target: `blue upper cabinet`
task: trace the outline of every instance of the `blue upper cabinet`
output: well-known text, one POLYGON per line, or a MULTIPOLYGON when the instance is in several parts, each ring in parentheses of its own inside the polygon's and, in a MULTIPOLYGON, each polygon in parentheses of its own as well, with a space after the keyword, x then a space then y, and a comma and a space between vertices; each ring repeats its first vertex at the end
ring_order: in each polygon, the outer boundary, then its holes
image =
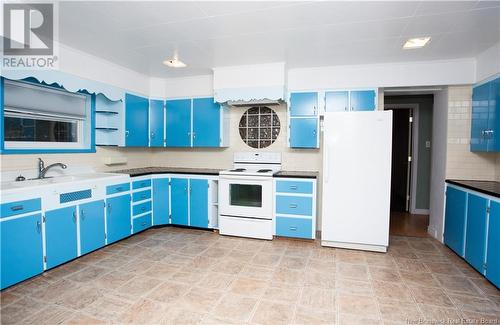
POLYGON ((42 218, 40 213, 4 221, 0 222, 1 242, 1 265, 2 269, 0 273, 1 277, 0 289, 3 289, 14 284, 43 272, 42 229, 42 218))
POLYGON ((474 152, 500 152, 500 118, 498 118, 500 111, 500 78, 496 79, 473 88, 472 101, 471 128, 471 133, 470 150, 474 152))
POLYGON ((204 179, 190 179, 190 226, 204 228, 208 228, 208 180, 204 179))
POLYGON ((291 118, 289 124, 290 122, 290 134, 289 139, 290 147, 295 148, 318 148, 318 118, 291 118))
POLYGON ((488 204, 488 199, 474 194, 469 193, 467 203, 467 216, 465 254, 465 258, 475 269, 481 273, 484 273, 484 262, 486 250, 486 239, 488 204))
POLYGON ((297 93, 291 93, 290 98, 290 117, 309 116, 316 116, 318 113, 318 94, 315 92, 301 92, 297 93))
POLYGON ((349 111, 349 91, 333 91, 325 93, 325 112, 338 112, 349 111))
POLYGON ((350 106, 352 111, 372 111, 376 109, 376 90, 356 90, 350 92, 350 106))
POLYGON ((193 147, 220 147, 221 108, 219 103, 214 103, 214 98, 195 98, 193 101, 193 147))
POLYGON ((149 143, 150 147, 165 147, 164 134, 165 125, 164 118, 164 100, 150 100, 149 111, 150 116, 149 133, 149 143))
POLYGON ((192 99, 179 99, 177 100, 166 100, 166 144, 170 147, 191 147, 191 109, 192 99))
POLYGON ((126 112, 125 117, 125 146, 147 147, 149 138, 148 133, 148 120, 149 100, 143 97, 132 95, 127 93, 125 97, 125 108, 126 112))
POLYGON ((169 178, 154 178, 153 181, 153 225, 163 225, 169 223, 169 178))
POLYGON ((498 249, 500 246, 500 202, 491 200, 490 205, 490 210, 488 228, 487 256, 486 263, 487 261, 486 277, 500 289, 500 250, 498 249))
POLYGON ((466 218, 467 208, 466 210, 467 202, 467 194, 466 192, 453 187, 448 186, 446 190, 445 214, 444 243, 457 253, 459 255, 463 257, 464 255, 466 218))

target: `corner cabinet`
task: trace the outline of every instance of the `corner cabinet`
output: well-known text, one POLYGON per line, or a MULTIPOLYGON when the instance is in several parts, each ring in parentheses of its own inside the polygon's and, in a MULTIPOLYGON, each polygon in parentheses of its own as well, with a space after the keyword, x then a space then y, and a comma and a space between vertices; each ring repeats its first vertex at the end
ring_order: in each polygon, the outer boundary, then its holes
POLYGON ((500 78, 484 83, 473 88, 472 99, 471 130, 470 151, 477 152, 500 152, 500 78))
POLYGON ((445 219, 444 232, 444 243, 470 264, 475 269, 484 276, 496 286, 500 288, 500 250, 497 248, 500 247, 500 199, 452 184, 447 184, 446 189, 445 219))
POLYGON ((290 94, 289 107, 289 148, 319 148, 319 135, 318 92, 297 92, 290 94))
POLYGON ((149 138, 148 133, 148 125, 149 99, 147 98, 134 95, 127 93, 125 96, 125 146, 130 147, 148 147, 149 138))

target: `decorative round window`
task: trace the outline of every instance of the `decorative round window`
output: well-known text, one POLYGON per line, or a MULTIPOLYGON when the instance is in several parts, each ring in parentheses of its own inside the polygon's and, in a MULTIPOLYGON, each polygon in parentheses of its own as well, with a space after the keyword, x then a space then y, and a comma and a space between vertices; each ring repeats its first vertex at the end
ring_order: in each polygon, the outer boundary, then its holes
POLYGON ((250 107, 242 116, 239 123, 239 132, 242 139, 246 144, 253 148, 266 148, 275 142, 280 132, 280 121, 275 111, 268 107, 264 106, 250 107))

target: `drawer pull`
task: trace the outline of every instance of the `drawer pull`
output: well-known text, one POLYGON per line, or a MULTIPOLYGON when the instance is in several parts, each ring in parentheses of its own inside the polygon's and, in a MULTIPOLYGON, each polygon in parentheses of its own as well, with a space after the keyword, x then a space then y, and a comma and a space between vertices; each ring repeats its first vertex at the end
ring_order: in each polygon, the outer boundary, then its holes
POLYGON ((73 211, 73 222, 76 223, 76 211, 73 211))
POLYGON ((290 204, 289 207, 292 208, 296 208, 299 206, 296 204, 290 204))
POLYGON ((292 225, 289 229, 292 231, 296 231, 297 229, 297 227, 293 226, 292 225))
POLYGON ((297 186, 295 185, 291 185, 290 188, 292 190, 297 190, 297 186))
POLYGON ((143 205, 141 208, 142 211, 145 211, 146 209, 145 205, 144 207, 143 205))
POLYGON ((142 226, 146 226, 146 222, 142 222, 141 225, 142 226))
POLYGON ((147 198, 146 197, 146 194, 142 194, 141 197, 143 199, 147 198))
POLYGON ((121 192, 123 188, 121 187, 116 187, 116 191, 120 192, 120 190, 121 192))
POLYGON ((36 229, 39 234, 41 231, 41 225, 40 221, 37 221, 36 224, 36 229))
POLYGON ((24 206, 22 205, 18 205, 16 206, 12 206, 11 209, 13 211, 19 211, 24 209, 24 206))

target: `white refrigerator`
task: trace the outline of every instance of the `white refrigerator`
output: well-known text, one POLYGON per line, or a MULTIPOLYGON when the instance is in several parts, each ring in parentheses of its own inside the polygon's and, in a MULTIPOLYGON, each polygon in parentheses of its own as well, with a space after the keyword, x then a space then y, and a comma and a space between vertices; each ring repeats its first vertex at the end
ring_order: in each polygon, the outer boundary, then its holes
POLYGON ((392 111, 373 111, 369 112, 340 112, 324 113, 323 161, 322 212, 322 225, 321 242, 323 246, 327 246, 383 252, 387 252, 389 234, 392 141, 392 111))

